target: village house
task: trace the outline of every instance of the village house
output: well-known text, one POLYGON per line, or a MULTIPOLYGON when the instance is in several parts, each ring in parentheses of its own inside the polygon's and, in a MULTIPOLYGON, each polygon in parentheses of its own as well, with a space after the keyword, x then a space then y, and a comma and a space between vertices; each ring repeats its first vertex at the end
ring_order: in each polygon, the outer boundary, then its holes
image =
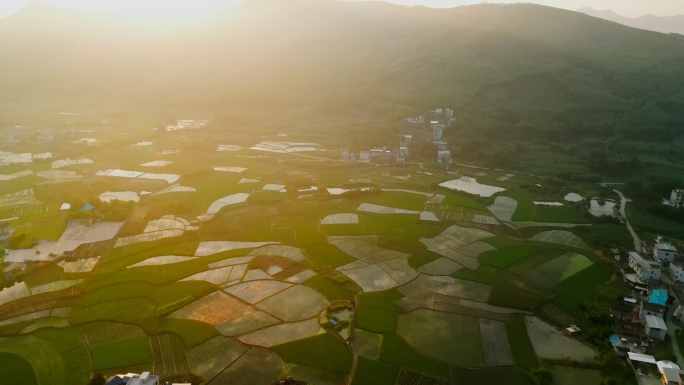
POLYGON ((453 118, 454 114, 454 113, 452 109, 445 109, 444 115, 449 119, 453 118))
POLYGON ((443 163, 449 163, 451 159, 451 155, 450 151, 446 150, 442 150, 444 151, 438 151, 438 155, 437 159, 439 163, 445 162, 443 163))
POLYGON ((141 374, 136 374, 130 373, 123 375, 116 375, 111 377, 107 380, 106 385, 159 385, 159 376, 151 375, 150 372, 144 372, 141 374))
POLYGON ((443 130, 443 125, 442 127, 441 125, 434 128, 433 129, 433 141, 440 141, 442 140, 443 130))
POLYGON ((665 306, 654 303, 643 301, 640 302, 639 309, 639 320, 644 324, 646 324, 646 316, 657 316, 663 318, 665 311, 665 306))
POLYGON ((671 195, 669 202, 670 205, 676 207, 682 207, 684 204, 684 189, 676 189, 672 190, 671 195))
POLYGON ((0 147, 4 147, 12 145, 16 143, 16 142, 12 133, 8 131, 7 131, 0 133, 0 147))
POLYGON ((680 264, 672 262, 669 266, 669 270, 670 276, 673 281, 683 283, 684 281, 684 270, 680 264))
POLYGON ((17 126, 12 126, 14 127, 9 127, 7 131, 11 133, 14 139, 18 141, 29 141, 35 139, 37 134, 37 130, 33 127, 17 126))
POLYGON ((433 141, 433 143, 437 148, 438 151, 442 151, 447 150, 447 142, 445 141, 433 141))
POLYGON ((668 330, 664 320, 662 317, 653 315, 646 315, 644 325, 646 333, 650 339, 660 341, 664 340, 668 330))
POLYGON ((407 145, 412 143, 413 137, 412 135, 404 135, 404 143, 408 144, 407 145))
POLYGON ((349 161, 350 159, 350 155, 349 148, 347 147, 342 147, 341 150, 341 154, 340 159, 344 161, 349 161))
POLYGON ((643 282, 651 280, 660 280, 661 269, 660 265, 656 261, 646 260, 639 252, 629 252, 629 260, 628 258, 629 266, 636 272, 637 278, 643 282))
POLYGON ((73 137, 77 131, 73 128, 67 128, 69 129, 57 130, 54 134, 56 139, 63 139, 73 137))
POLYGON ((677 248, 668 242, 662 239, 662 237, 658 237, 656 243, 653 247, 653 255, 656 260, 660 262, 672 262, 677 256, 678 251, 677 248))
POLYGON ((54 136, 51 129, 40 129, 42 130, 38 130, 37 137, 38 144, 39 143, 49 143, 53 141, 54 140, 54 136))
POLYGON ((682 373, 680 367, 676 364, 670 361, 657 361, 656 364, 660 373, 662 374, 662 380, 664 385, 676 384, 680 385, 682 384, 681 373, 682 373))

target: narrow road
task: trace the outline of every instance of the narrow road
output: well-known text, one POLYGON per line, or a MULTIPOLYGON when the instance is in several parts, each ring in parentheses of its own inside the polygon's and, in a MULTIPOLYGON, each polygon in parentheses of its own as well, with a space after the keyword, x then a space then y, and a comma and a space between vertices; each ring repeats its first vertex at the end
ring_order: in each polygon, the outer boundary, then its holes
POLYGON ((350 324, 350 334, 347 345, 352 353, 352 358, 353 358, 351 370, 347 380, 347 384, 351 385, 353 382, 357 371, 358 365, 358 354, 355 349, 354 345, 355 339, 355 335, 354 318, 355 312, 359 305, 360 300, 358 292, 354 297, 356 304, 350 316, 351 323, 350 324))
POLYGON ((620 196, 621 200, 620 213, 622 217, 625 221, 628 229, 634 240, 634 247, 636 252, 642 252, 641 242, 633 228, 629 222, 626 213, 626 205, 630 200, 625 197, 621 192, 617 190, 612 190, 620 196))

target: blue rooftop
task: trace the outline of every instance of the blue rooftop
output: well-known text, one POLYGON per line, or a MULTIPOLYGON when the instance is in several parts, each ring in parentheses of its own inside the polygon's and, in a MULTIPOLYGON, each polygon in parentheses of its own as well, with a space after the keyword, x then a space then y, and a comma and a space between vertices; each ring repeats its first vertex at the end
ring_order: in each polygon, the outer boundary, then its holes
POLYGON ((610 338, 611 344, 615 347, 624 347, 620 338, 617 334, 614 334, 610 336, 610 338))
POLYGON ((653 290, 651 295, 649 298, 649 303, 657 304, 663 306, 665 306, 667 302, 668 297, 668 293, 665 291, 657 289, 653 290))
POLYGON ((79 210, 82 211, 92 211, 94 208, 91 204, 87 203, 79 210))

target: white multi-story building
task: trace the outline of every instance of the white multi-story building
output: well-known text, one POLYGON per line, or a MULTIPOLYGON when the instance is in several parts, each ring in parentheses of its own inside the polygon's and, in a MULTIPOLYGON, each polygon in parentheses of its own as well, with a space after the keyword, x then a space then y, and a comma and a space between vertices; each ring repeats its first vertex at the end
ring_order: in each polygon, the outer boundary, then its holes
POLYGON ((670 263, 669 268, 670 275, 673 280, 677 282, 680 282, 684 283, 684 270, 681 265, 680 265, 676 263, 670 263))
POLYGON ((341 150, 341 160, 345 161, 349 161, 350 159, 349 147, 342 147, 341 150))
POLYGON ((441 141, 442 139, 443 130, 443 126, 440 125, 433 128, 433 140, 436 141, 441 141))
POLYGON ((437 148, 438 151, 442 151, 447 150, 447 142, 443 141, 433 141, 433 143, 437 148))
POLYGON ((681 207, 684 206, 684 189, 673 189, 671 193, 670 202, 669 200, 670 205, 677 207, 681 207))
POLYGON ((646 332, 650 339, 661 341, 665 340, 665 336, 667 333, 667 327, 663 318, 659 316, 651 315, 645 316, 645 321, 644 325, 646 332))
POLYGON ((452 109, 445 109, 445 116, 450 119, 454 116, 454 113, 452 109))
POLYGON ((664 241, 661 237, 658 237, 656 243, 653 247, 653 255, 656 260, 660 262, 672 262, 677 256, 678 251, 677 248, 668 242, 664 241))
POLYGON ((413 139, 413 136, 411 135, 404 135, 404 143, 409 144, 411 144, 413 139))
POLYGON ((445 163, 449 163, 451 159, 451 155, 450 151, 446 150, 442 151, 438 151, 438 162, 440 163, 444 162, 445 163))
POLYGON ((629 252, 629 257, 628 262, 630 267, 636 272, 637 276, 641 281, 645 282, 651 280, 660 280, 661 268, 657 262, 645 259, 642 255, 637 252, 629 252))

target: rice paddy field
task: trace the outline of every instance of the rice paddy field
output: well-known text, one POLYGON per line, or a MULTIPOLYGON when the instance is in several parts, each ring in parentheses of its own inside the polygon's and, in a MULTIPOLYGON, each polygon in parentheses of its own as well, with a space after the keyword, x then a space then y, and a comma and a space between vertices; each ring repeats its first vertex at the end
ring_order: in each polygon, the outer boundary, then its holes
MULTIPOLYGON (((9 251, 2 264, 9 280, 0 293, 0 378, 31 385, 86 384, 93 375, 151 371, 164 381, 198 375, 208 384, 270 385, 287 375, 314 384, 394 384, 417 380, 454 384, 492 383, 531 384, 525 373, 538 366, 538 360, 563 355, 564 336, 552 333, 568 325, 530 326, 529 321, 548 303, 571 319, 581 303, 602 289, 613 273, 595 254, 602 243, 625 239, 621 225, 596 225, 572 205, 538 205, 533 202, 555 202, 561 198, 528 191, 525 186, 541 182, 534 177, 463 168, 458 176, 439 168, 424 172, 419 165, 377 165, 337 161, 336 143, 306 134, 264 130, 262 139, 253 143, 239 135, 220 134, 209 124, 205 129, 128 134, 116 138, 105 132, 88 133, 96 142, 58 143, 50 150, 56 159, 88 158, 91 162, 59 164, 59 170, 72 173, 67 182, 53 182, 48 190, 40 174, 53 169, 50 162, 38 162, 11 166, 11 173, 31 170, 34 174, 0 181, 2 215, 13 232, 3 245, 9 251), (438 186, 463 175, 495 188, 496 194, 485 197, 438 186), (304 154, 286 150, 303 146, 315 149, 304 154), (538 344, 550 332, 554 343, 538 344), (104 192, 108 203, 97 200, 104 192)), ((553 372, 562 384, 584 384, 596 374, 554 365, 553 372)), ((582 360, 592 356, 593 349, 573 340, 582 360)))

